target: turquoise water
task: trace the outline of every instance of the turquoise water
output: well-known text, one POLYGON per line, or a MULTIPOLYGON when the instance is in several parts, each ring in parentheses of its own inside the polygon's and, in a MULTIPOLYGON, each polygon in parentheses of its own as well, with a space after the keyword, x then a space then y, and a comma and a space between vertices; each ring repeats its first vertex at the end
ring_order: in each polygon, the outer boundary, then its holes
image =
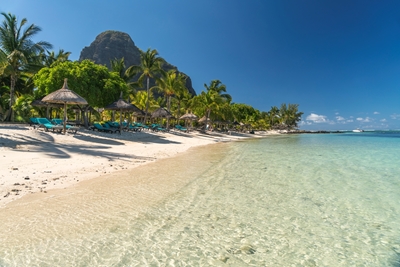
POLYGON ((69 192, 73 197, 54 196, 28 204, 20 204, 11 210, 0 212, 0 220, 4 223, 0 230, 0 266, 372 266, 400 266, 400 139, 400 132, 366 132, 364 133, 286 135, 204 147, 173 159, 158 162, 140 168, 126 177, 120 177, 115 181, 111 179, 69 192), (147 198, 139 202, 138 196, 144 194, 147 198))

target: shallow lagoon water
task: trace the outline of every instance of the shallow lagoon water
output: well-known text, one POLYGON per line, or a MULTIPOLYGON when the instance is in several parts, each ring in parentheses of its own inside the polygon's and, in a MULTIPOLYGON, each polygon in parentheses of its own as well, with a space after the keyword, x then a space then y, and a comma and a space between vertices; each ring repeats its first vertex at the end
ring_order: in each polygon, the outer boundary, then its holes
POLYGON ((384 133, 288 135, 221 144, 199 148, 172 159, 158 161, 136 169, 131 173, 120 173, 116 177, 87 182, 73 188, 56 191, 48 196, 19 201, 0 211, 0 241, 0 266, 376 266, 400 266, 400 166, 400 135, 396 133, 384 133))

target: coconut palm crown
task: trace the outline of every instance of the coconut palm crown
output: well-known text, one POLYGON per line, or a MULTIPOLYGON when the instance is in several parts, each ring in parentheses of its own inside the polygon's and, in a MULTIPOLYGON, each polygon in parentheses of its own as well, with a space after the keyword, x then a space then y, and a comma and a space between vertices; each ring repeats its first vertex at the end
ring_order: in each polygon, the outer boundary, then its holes
POLYGON ((40 54, 44 52, 47 49, 51 49, 52 45, 48 42, 42 41, 36 43, 32 41, 32 38, 41 31, 41 28, 33 24, 23 28, 27 22, 25 18, 21 20, 19 25, 16 16, 9 13, 1 12, 5 19, 0 26, 0 72, 4 75, 10 76, 10 112, 9 117, 11 121, 14 121, 14 116, 12 108, 14 103, 15 85, 19 75, 23 72, 28 72, 37 71, 40 67, 40 54))

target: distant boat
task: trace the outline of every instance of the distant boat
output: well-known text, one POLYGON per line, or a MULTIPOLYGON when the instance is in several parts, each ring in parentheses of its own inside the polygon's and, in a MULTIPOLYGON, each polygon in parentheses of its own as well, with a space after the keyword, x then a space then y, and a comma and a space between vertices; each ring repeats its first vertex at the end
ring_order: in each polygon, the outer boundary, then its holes
POLYGON ((353 132, 364 132, 364 130, 360 129, 356 128, 358 129, 354 129, 353 132))

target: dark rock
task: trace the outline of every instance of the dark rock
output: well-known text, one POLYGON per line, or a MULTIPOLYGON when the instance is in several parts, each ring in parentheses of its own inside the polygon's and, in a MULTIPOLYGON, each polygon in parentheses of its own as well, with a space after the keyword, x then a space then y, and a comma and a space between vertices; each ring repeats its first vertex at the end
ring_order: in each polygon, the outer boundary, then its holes
MULTIPOLYGON (((87 59, 92 61, 97 64, 104 65, 110 68, 111 63, 109 62, 112 60, 124 58, 125 64, 127 68, 133 65, 140 65, 140 49, 135 45, 130 36, 126 33, 115 31, 106 31, 99 34, 89 47, 85 47, 81 52, 79 60, 81 61, 87 59)), ((196 93, 192 86, 191 80, 189 76, 181 72, 179 72, 187 76, 186 86, 192 95, 196 95, 196 93)), ((176 67, 167 62, 161 67, 166 71, 173 69, 178 70, 176 67)), ((155 82, 152 78, 150 81, 150 87, 154 86, 155 82)), ((133 79, 136 80, 137 76, 133 79)), ((140 88, 143 90, 146 88, 140 88)))

